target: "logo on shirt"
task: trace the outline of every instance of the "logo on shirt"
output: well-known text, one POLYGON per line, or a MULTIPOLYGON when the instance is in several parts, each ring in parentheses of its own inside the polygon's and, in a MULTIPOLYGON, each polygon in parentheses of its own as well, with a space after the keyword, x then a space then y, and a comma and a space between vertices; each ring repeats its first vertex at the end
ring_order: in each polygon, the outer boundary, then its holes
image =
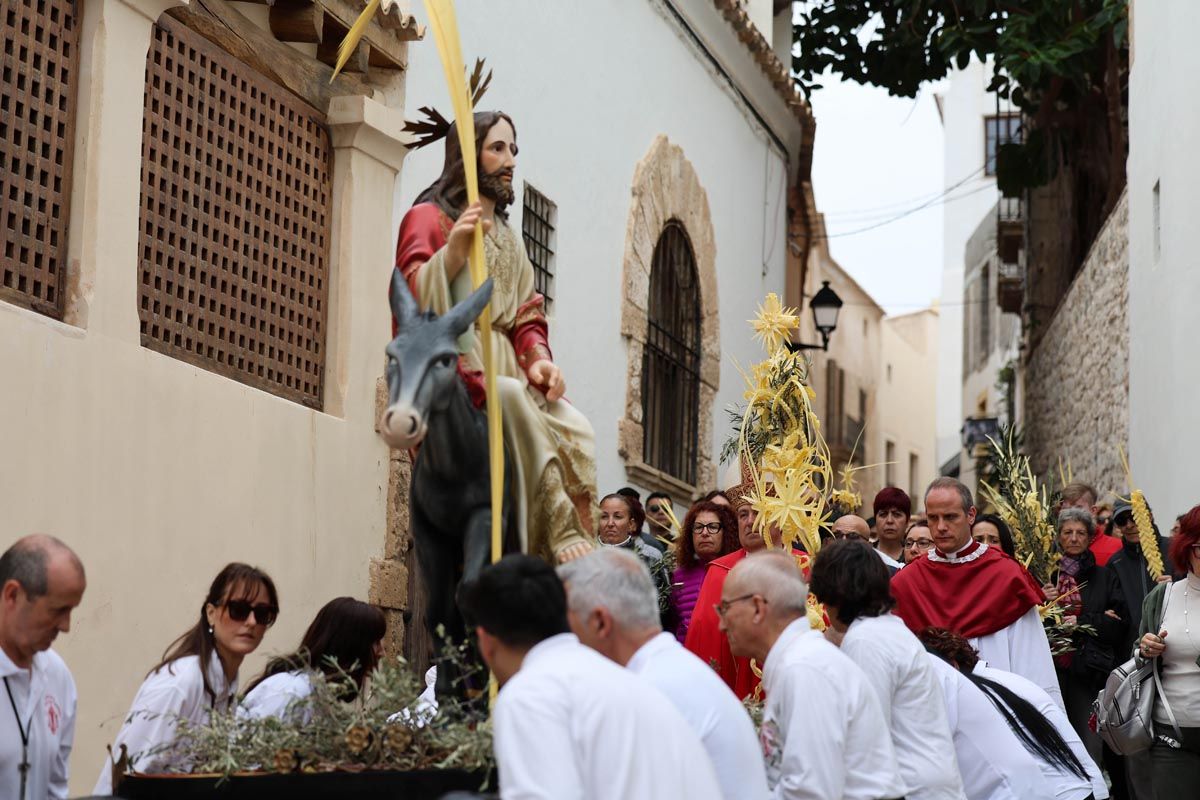
POLYGON ((56 735, 62 720, 62 711, 55 698, 51 695, 47 694, 44 700, 44 705, 47 717, 47 722, 49 730, 52 735, 56 735))

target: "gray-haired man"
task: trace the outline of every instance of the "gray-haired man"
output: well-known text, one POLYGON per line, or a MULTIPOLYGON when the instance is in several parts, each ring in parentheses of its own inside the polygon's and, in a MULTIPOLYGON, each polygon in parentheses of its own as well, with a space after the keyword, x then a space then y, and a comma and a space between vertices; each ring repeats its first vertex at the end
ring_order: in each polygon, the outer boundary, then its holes
POLYGON ((71 611, 81 602, 86 585, 83 567, 77 556, 62 542, 50 536, 34 535, 19 540, 0 556, 0 676, 5 686, 0 702, 0 797, 21 800, 68 797, 68 761, 73 742, 76 707, 76 690, 71 674, 62 659, 49 648, 59 633, 69 631, 71 611))
POLYGON ((557 568, 568 594, 568 621, 580 641, 636 673, 667 697, 699 736, 717 774, 722 796, 727 800, 765 800, 769 795, 761 754, 752 724, 741 703, 714 671, 680 645, 672 634, 663 632, 659 620, 656 591, 648 570, 636 556, 624 550, 602 549, 557 568))

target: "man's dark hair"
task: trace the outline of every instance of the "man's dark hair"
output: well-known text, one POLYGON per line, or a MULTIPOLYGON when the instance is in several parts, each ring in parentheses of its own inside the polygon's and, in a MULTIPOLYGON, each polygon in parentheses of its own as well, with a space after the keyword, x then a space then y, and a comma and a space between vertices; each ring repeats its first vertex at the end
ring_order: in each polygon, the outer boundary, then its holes
POLYGON ((35 600, 47 594, 49 589, 48 576, 48 568, 52 548, 62 548, 83 575, 83 566, 78 557, 64 542, 52 536, 39 534, 21 539, 8 548, 0 557, 0 587, 10 580, 15 580, 22 588, 29 600, 35 600))
POLYGON ((673 502, 670 496, 664 492, 656 491, 648 495, 646 501, 646 506, 647 506, 656 499, 665 499, 669 504, 673 502))
MULTIPOLYGON (((456 219, 467 207, 464 160, 455 122, 451 124, 445 139, 445 156, 443 170, 437 180, 418 195, 414 204, 433 203, 452 219, 456 219)), ((476 133, 475 158, 478 166, 485 140, 492 127, 502 120, 508 122, 516 136, 515 125, 507 114, 497 111, 474 113, 474 125, 476 133)), ((507 204, 497 200, 494 213, 503 221, 507 221, 507 204)))
POLYGON ((625 497, 629 497, 639 501, 641 496, 639 492, 631 487, 626 486, 619 489, 614 493, 625 497))
POLYGON ((860 617, 877 617, 889 611, 896 604, 889 590, 889 575, 886 567, 874 549, 866 542, 846 539, 834 541, 822 547, 813 563, 809 586, 811 592, 821 603, 836 606, 839 621, 848 626, 860 617))
POLYGON ((507 645, 515 647, 529 648, 555 635, 569 631, 564 588, 554 569, 541 559, 529 555, 511 554, 483 569, 475 580, 462 586, 460 590, 460 606, 469 625, 481 627, 507 645))

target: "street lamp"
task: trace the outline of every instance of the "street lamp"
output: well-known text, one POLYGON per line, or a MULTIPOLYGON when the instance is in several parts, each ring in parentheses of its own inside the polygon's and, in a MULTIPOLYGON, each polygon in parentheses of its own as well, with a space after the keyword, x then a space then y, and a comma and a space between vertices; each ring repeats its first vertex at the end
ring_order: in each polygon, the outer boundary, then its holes
POLYGON ((818 350, 827 351, 830 336, 837 326, 838 319, 843 302, 831 287, 829 281, 823 281, 821 289, 817 291, 810 302, 810 307, 812 311, 815 325, 822 338, 822 345, 808 344, 790 341, 785 344, 793 352, 804 350, 818 350))

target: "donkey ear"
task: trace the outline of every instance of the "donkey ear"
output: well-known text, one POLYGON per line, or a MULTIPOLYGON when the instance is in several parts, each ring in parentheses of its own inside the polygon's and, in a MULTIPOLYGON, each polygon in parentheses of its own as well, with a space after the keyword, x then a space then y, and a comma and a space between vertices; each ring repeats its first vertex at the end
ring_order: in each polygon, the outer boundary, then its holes
POLYGON ((471 295, 448 311, 442 318, 446 326, 455 336, 459 336, 469 328, 485 309, 493 293, 493 280, 489 277, 471 295))
POLYGON ((419 308, 400 270, 393 268, 389 298, 393 317, 397 326, 402 326, 409 320, 419 314, 419 308))

